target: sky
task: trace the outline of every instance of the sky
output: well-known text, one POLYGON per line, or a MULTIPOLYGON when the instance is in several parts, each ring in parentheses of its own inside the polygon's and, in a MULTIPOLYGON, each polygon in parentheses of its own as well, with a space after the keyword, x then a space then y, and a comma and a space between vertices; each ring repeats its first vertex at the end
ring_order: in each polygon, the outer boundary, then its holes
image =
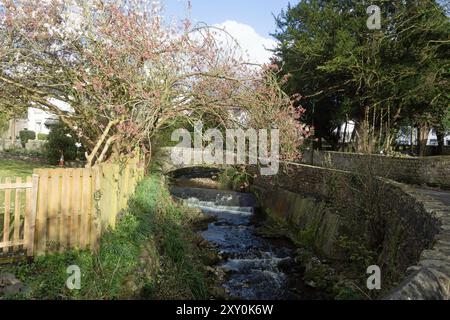
POLYGON ((251 62, 260 63, 267 63, 272 53, 266 50, 275 47, 275 41, 270 35, 276 28, 273 14, 278 15, 282 9, 286 8, 289 2, 293 4, 299 2, 295 0, 191 0, 191 9, 189 14, 187 8, 187 0, 164 0, 160 2, 165 6, 166 11, 165 15, 169 18, 177 17, 181 19, 187 16, 194 22, 204 22, 210 25, 218 26, 227 30, 240 44, 243 50, 247 52, 250 58, 251 62))

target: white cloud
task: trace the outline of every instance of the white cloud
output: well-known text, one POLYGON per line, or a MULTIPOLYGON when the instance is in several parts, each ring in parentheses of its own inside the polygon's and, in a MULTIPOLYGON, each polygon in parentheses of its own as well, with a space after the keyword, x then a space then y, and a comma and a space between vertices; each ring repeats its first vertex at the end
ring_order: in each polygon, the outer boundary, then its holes
POLYGON ((246 24, 245 24, 230 20, 223 22, 224 23, 213 25, 219 28, 224 29, 238 42, 241 47, 248 55, 251 62, 261 64, 269 62, 270 57, 272 56, 272 52, 266 50, 275 48, 276 42, 270 38, 266 38, 258 34, 254 28, 246 24))

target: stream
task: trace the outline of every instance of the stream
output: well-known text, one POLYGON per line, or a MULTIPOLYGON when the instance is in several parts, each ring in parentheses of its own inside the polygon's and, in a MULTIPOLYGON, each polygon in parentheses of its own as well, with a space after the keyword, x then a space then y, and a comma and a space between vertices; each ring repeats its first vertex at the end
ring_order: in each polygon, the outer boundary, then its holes
POLYGON ((291 289, 292 283, 292 275, 284 274, 282 266, 292 264, 293 248, 278 242, 263 238, 255 232, 258 219, 258 204, 253 195, 228 191, 187 187, 173 187, 171 191, 176 198, 181 199, 189 206, 199 208, 206 214, 216 218, 201 235, 205 240, 214 245, 223 259, 216 267, 221 269, 228 275, 223 286, 232 298, 247 300, 277 300, 298 299, 295 289, 291 289))

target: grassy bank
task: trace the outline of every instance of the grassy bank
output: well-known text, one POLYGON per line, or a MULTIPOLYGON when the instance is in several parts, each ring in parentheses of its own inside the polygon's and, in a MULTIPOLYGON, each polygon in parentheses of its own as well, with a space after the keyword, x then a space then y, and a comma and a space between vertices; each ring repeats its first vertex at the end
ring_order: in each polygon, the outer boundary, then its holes
POLYGON ((11 272, 30 288, 27 294, 10 298, 63 299, 123 299, 132 298, 155 299, 208 299, 208 281, 201 263, 199 249, 193 244, 195 236, 190 230, 189 225, 200 217, 200 213, 173 202, 162 178, 158 176, 151 176, 141 182, 134 197, 130 200, 128 209, 120 218, 115 230, 108 231, 102 238, 99 252, 95 254, 84 251, 76 251, 36 258, 34 262, 0 267, 0 272, 11 272), (67 266, 78 265, 82 271, 81 290, 68 290, 65 284, 68 277, 67 266))
POLYGON ((0 178, 5 177, 20 177, 24 178, 32 175, 34 169, 43 167, 41 166, 43 165, 17 160, 0 159, 0 178))

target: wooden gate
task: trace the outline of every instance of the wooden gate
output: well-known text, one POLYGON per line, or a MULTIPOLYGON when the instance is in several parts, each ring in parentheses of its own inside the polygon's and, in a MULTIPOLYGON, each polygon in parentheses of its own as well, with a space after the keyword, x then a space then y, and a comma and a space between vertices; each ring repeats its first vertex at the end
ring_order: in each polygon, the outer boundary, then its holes
POLYGON ((0 181, 0 256, 6 256, 20 252, 25 252, 27 256, 33 256, 34 252, 34 247, 36 211, 38 183, 39 176, 34 175, 25 179, 25 181, 21 178, 5 178, 4 181, 0 181))

